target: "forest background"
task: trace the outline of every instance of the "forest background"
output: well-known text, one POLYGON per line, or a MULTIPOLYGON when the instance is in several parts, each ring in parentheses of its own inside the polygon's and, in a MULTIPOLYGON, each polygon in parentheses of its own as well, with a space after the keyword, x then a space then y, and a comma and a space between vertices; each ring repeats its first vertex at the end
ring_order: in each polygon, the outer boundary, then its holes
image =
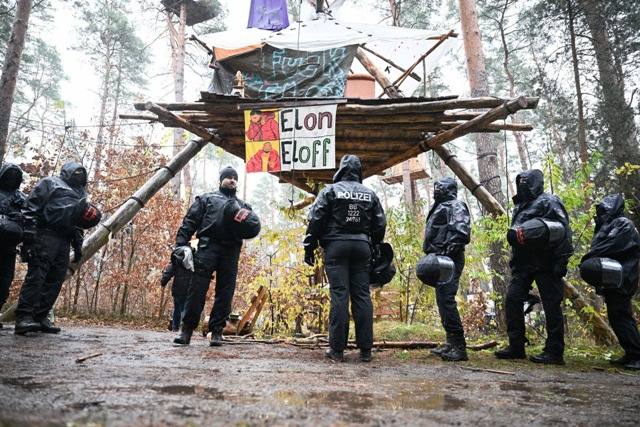
MULTIPOLYGON (((477 0, 477 6, 488 95, 505 98, 523 95, 540 97, 539 108, 512 116, 511 121, 532 123, 534 130, 525 134, 503 132, 486 136, 493 151, 485 152, 473 137, 461 138, 447 145, 476 177, 487 155, 496 161, 498 174, 482 181, 510 213, 515 177, 519 171, 537 167, 545 173, 546 191, 559 195, 570 213, 575 251, 566 280, 587 304, 574 309, 576 298, 566 298, 565 307, 568 337, 611 341, 590 322, 607 314, 600 298, 580 279, 576 266, 589 244, 593 230, 594 202, 613 191, 626 193, 630 215, 637 225, 640 153, 637 136, 640 103, 636 93, 640 80, 640 11, 632 1, 577 0, 547 1, 477 0)), ((78 0, 32 1, 29 25, 6 134, 4 161, 19 163, 27 175, 22 189, 27 193, 40 178, 53 175, 64 161, 81 161, 90 171, 89 194, 108 218, 192 136, 155 125, 121 120, 118 115, 133 111, 133 102, 196 100, 210 78, 208 53, 196 42, 187 41, 182 76, 176 48, 180 17, 167 1, 78 0), (83 96, 81 113, 61 91, 63 87, 78 87, 92 81, 93 93, 83 96), (55 43, 54 21, 63 18, 74 60, 55 43), (69 65, 82 71, 83 81, 67 79, 69 65)), ((168 262, 177 227, 195 195, 218 188, 218 170, 229 164, 243 171, 244 161, 208 144, 171 184, 162 189, 126 227, 66 281, 56 307, 56 315, 164 326, 171 308, 169 292, 159 286, 160 273, 168 262)), ((244 244, 233 312, 244 313, 259 285, 268 287, 268 299, 258 326, 266 335, 326 331, 328 292, 325 278, 302 262, 306 211, 290 209, 307 195, 265 173, 240 177, 241 195, 262 218, 263 229, 259 237, 244 244)), ((414 204, 405 203, 403 186, 385 184, 382 176, 367 180, 383 201, 389 222, 387 238, 395 248, 398 274, 374 299, 379 313, 413 327, 409 335, 423 330, 442 335, 433 292, 418 281, 413 268, 422 255, 422 238, 433 179, 453 175, 438 157, 428 152, 424 163, 430 178, 414 182, 419 196, 414 204)), ((475 340, 503 330, 502 303, 508 272, 503 267, 510 256, 505 237, 510 217, 489 215, 463 187, 458 196, 472 208, 472 243, 467 246, 466 265, 461 282, 460 306, 467 333, 475 340)), ((473 1, 359 0, 357 5, 375 22, 414 28, 460 31, 461 16, 473 1)), ((476 96, 467 76, 467 55, 462 43, 422 84, 415 96, 476 96)), ((186 34, 203 34, 225 30, 226 5, 216 0, 202 0, 212 19, 187 27, 186 34)), ((0 0, 0 41, 9 46, 15 13, 25 1, 0 0)), ((534 338, 543 335, 543 315, 538 309, 528 318, 534 338)), ((20 263, 9 301, 15 301, 27 267, 20 263)), ((289 0, 290 21, 299 19, 303 3, 289 0)))

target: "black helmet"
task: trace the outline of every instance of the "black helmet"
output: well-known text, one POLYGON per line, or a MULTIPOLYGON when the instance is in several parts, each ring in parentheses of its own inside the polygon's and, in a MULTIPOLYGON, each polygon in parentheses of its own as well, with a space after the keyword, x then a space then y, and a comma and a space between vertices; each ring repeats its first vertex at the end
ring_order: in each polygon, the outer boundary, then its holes
POLYGON ((194 250, 189 244, 184 246, 179 246, 173 249, 171 256, 171 263, 177 267, 183 268, 187 270, 194 271, 194 250))
POLYGON ((393 263, 394 257, 394 252, 391 245, 389 243, 383 242, 376 246, 376 248, 372 257, 372 270, 370 274, 370 287, 373 289, 377 289, 390 282, 396 274, 396 269, 393 263))
POLYGON ((259 218, 256 213, 249 209, 240 207, 236 200, 231 200, 224 206, 224 225, 228 227, 231 234, 238 239, 251 239, 257 236, 261 230, 261 226, 259 218))
POLYGON ((537 250, 544 249, 554 245, 562 240, 565 236, 565 230, 562 223, 542 218, 534 218, 524 222, 518 226, 512 226, 507 233, 507 240, 512 247, 520 247, 537 250))
POLYGON ((608 258, 594 257, 585 261, 580 264, 580 275, 582 279, 590 285, 596 287, 596 289, 618 289, 622 286, 623 280, 623 269, 621 265, 618 261, 608 258))
POLYGON ((448 257, 431 253, 421 258, 418 262, 415 269, 416 275, 423 283, 433 287, 436 287, 438 283, 445 283, 452 279, 455 268, 453 261, 448 257))

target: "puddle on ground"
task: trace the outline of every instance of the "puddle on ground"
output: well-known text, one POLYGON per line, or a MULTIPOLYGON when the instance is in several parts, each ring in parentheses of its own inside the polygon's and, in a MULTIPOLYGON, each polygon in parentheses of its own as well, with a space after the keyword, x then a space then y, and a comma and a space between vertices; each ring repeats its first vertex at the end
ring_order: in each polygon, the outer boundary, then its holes
POLYGON ((219 400, 225 400, 225 394, 216 388, 208 387, 184 385, 174 385, 172 386, 154 387, 153 390, 160 393, 175 395, 197 395, 204 398, 219 400))

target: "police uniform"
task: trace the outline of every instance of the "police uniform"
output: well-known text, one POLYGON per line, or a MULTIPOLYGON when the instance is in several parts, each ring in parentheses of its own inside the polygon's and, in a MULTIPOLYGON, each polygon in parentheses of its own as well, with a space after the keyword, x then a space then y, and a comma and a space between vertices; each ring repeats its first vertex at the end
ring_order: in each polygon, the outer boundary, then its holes
POLYGON ((622 268, 622 282, 619 288, 596 288, 597 293, 603 295, 607 306, 609 322, 625 353, 622 358, 611 360, 611 364, 622 365, 630 369, 640 370, 640 335, 632 310, 632 299, 638 288, 640 256, 640 236, 632 221, 624 216, 624 199, 620 194, 608 195, 596 206, 595 229, 590 249, 583 257, 581 263, 596 257, 605 257, 619 262, 622 268))
MULTIPOLYGON (((21 207, 26 197, 19 189, 22 182, 22 171, 18 165, 11 163, 4 163, 0 170, 0 221, 14 220, 17 216, 21 216, 21 207)), ((9 246, 2 245, 0 249, 0 311, 6 302, 9 295, 10 287, 15 275, 16 251, 16 246, 13 245, 9 246)))
MULTIPOLYGON (((221 334, 231 311, 232 301, 235 290, 239 258, 243 240, 234 236, 224 221, 224 210, 227 203, 234 202, 250 211, 252 206, 236 197, 236 190, 226 189, 221 186, 219 190, 203 194, 197 197, 184 218, 182 224, 177 233, 176 246, 186 246, 194 233, 199 240, 197 252, 194 259, 194 272, 188 292, 183 319, 183 327, 181 335, 175 339, 173 343, 185 345, 189 344, 192 331, 197 328, 206 300, 206 295, 209 288, 211 279, 215 276, 216 281, 214 302, 210 314, 208 326, 212 334, 211 345, 220 345, 221 334)), ((228 176, 239 176, 232 167, 225 167, 220 174, 220 183, 228 176)))
POLYGON ((505 301, 505 309, 509 346, 495 352, 496 357, 504 359, 526 358, 524 347, 526 343, 523 304, 528 298, 534 280, 538 288, 545 313, 547 336, 542 354, 531 356, 531 360, 537 363, 554 364, 564 364, 564 323, 561 305, 564 298, 564 287, 562 279, 567 274, 567 264, 573 252, 568 214, 558 196, 544 193, 544 177, 540 170, 534 169, 523 172, 516 177, 517 193, 513 198, 515 206, 512 216, 512 226, 518 226, 534 218, 542 218, 560 223, 565 232, 561 240, 548 247, 532 249, 516 245, 512 247, 512 257, 509 263, 512 275, 505 301))
POLYGON ((369 291, 372 247, 383 241, 386 228, 386 218, 380 202, 374 191, 362 185, 362 173, 360 161, 355 155, 345 155, 342 159, 338 170, 333 179, 333 184, 326 187, 319 193, 308 215, 309 222, 304 242, 307 263, 313 264, 313 252, 319 243, 324 249, 324 266, 330 285, 329 343, 332 351, 326 354, 330 357, 335 356, 342 361, 342 352, 347 346, 349 327, 349 300, 350 300, 355 327, 357 347, 370 359, 370 352, 373 345, 373 309, 369 291))
POLYGON ((173 298, 174 308, 172 315, 172 329, 174 332, 179 331, 184 310, 185 309, 186 299, 192 276, 192 272, 183 267, 174 265, 173 263, 169 263, 163 272, 160 283, 162 287, 165 287, 172 278, 173 280, 171 287, 171 294, 173 298))
POLYGON ((62 166, 59 177, 47 177, 40 180, 32 190, 24 203, 23 212, 25 219, 25 234, 23 246, 28 254, 28 270, 21 289, 16 314, 16 326, 15 333, 20 334, 36 330, 56 334, 60 329, 51 325, 47 317, 58 296, 65 278, 70 258, 70 247, 74 247, 75 261, 80 259, 84 230, 74 225, 74 217, 77 213, 77 208, 86 198, 87 171, 80 163, 68 162, 62 166))
POLYGON ((427 217, 423 245, 424 254, 447 255, 454 263, 455 267, 454 274, 448 282, 438 284, 435 289, 437 303, 442 324, 447 336, 447 343, 444 348, 434 351, 445 360, 454 361, 467 360, 466 345, 463 327, 455 299, 459 286, 459 280, 465 264, 464 250, 466 244, 470 243, 470 214, 467 206, 464 202, 457 200, 457 182, 452 178, 446 177, 434 182, 434 204, 431 208, 427 217))

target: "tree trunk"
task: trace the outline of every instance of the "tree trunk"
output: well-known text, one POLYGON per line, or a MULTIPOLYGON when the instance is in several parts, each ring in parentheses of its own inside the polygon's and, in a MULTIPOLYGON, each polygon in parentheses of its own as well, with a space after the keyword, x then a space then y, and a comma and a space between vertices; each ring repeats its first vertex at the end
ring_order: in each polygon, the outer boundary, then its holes
MULTIPOLYGON (((602 109, 603 117, 611 137, 613 156, 617 167, 621 167, 628 163, 635 165, 640 165, 640 150, 637 139, 637 129, 634 120, 634 112, 632 107, 626 102, 624 74, 615 57, 608 31, 602 2, 594 0, 580 0, 585 12, 585 16, 591 35, 590 39, 594 47, 602 94, 602 109)), ((628 174, 621 174, 618 189, 628 198, 632 198, 632 205, 629 211, 636 226, 640 228, 640 174, 636 171, 628 174)))
MULTIPOLYGON (((584 102, 581 87, 579 63, 577 50, 576 35, 574 25, 575 15, 574 17, 572 0, 567 0, 567 16, 569 28, 572 62, 574 74, 574 78, 576 89, 576 97, 578 112, 578 137, 580 148, 580 158, 582 171, 585 177, 584 185, 585 189, 589 186, 589 176, 587 172, 587 152, 586 133, 584 115, 584 102)), ((585 211, 590 210, 590 200, 585 191, 585 211)))
POLYGON ((11 35, 7 45, 2 72, 0 79, 0 166, 4 159, 6 151, 9 124, 14 97, 24 46, 32 4, 32 0, 17 0, 16 5, 16 11, 13 23, 11 35))
MULTIPOLYGON (((481 37, 478 22, 478 16, 474 0, 459 0, 461 23, 464 43, 467 60, 467 69, 471 92, 471 97, 478 97, 489 96, 489 90, 483 54, 481 37)), ((497 145, 492 135, 483 133, 475 134, 479 177, 481 182, 497 202, 504 206, 505 198, 502 192, 497 153, 497 145)), ((491 253, 490 262, 491 268, 497 273, 492 275, 493 290, 504 300, 506 295, 506 290, 511 274, 506 261, 502 255, 503 241, 491 243, 490 248, 491 253)), ((497 324, 500 330, 504 330, 506 326, 504 308, 498 303, 496 306, 497 324)))
MULTIPOLYGON (((509 68, 509 48, 506 39, 504 24, 505 13, 510 2, 509 0, 505 0, 504 6, 502 11, 501 18, 499 21, 499 28, 504 54, 503 67, 508 78, 509 82, 509 91, 511 99, 515 97, 515 80, 509 68)), ((522 132, 514 131, 513 134, 515 139, 522 170, 526 170, 529 169, 528 164, 524 139, 522 132)), ((513 124, 519 124, 519 121, 517 113, 510 115, 510 119, 513 124)), ((504 175, 508 177, 508 173, 504 175)))
POLYGON ((94 176, 96 177, 100 176, 101 163, 102 159, 104 136, 104 131, 106 124, 107 104, 109 96, 109 85, 111 77, 112 64, 111 63, 112 56, 111 39, 112 34, 108 31, 105 36, 105 57, 102 92, 100 110, 98 121, 99 124, 98 131, 96 138, 96 149, 94 159, 94 176))
MULTIPOLYGON (((187 15, 186 2, 181 2, 178 28, 174 28, 171 18, 171 13, 167 11, 167 23, 169 27, 169 35, 171 44, 174 82, 174 93, 176 102, 184 102, 184 75, 185 53, 185 31, 187 15)), ((174 197, 179 198, 182 181, 181 175, 185 177, 185 198, 188 202, 191 197, 190 192, 191 180, 189 170, 189 165, 185 165, 185 168, 172 179, 172 186, 174 197)), ((175 127, 173 131, 173 152, 174 156, 181 150, 184 143, 184 129, 180 127, 175 127)))

